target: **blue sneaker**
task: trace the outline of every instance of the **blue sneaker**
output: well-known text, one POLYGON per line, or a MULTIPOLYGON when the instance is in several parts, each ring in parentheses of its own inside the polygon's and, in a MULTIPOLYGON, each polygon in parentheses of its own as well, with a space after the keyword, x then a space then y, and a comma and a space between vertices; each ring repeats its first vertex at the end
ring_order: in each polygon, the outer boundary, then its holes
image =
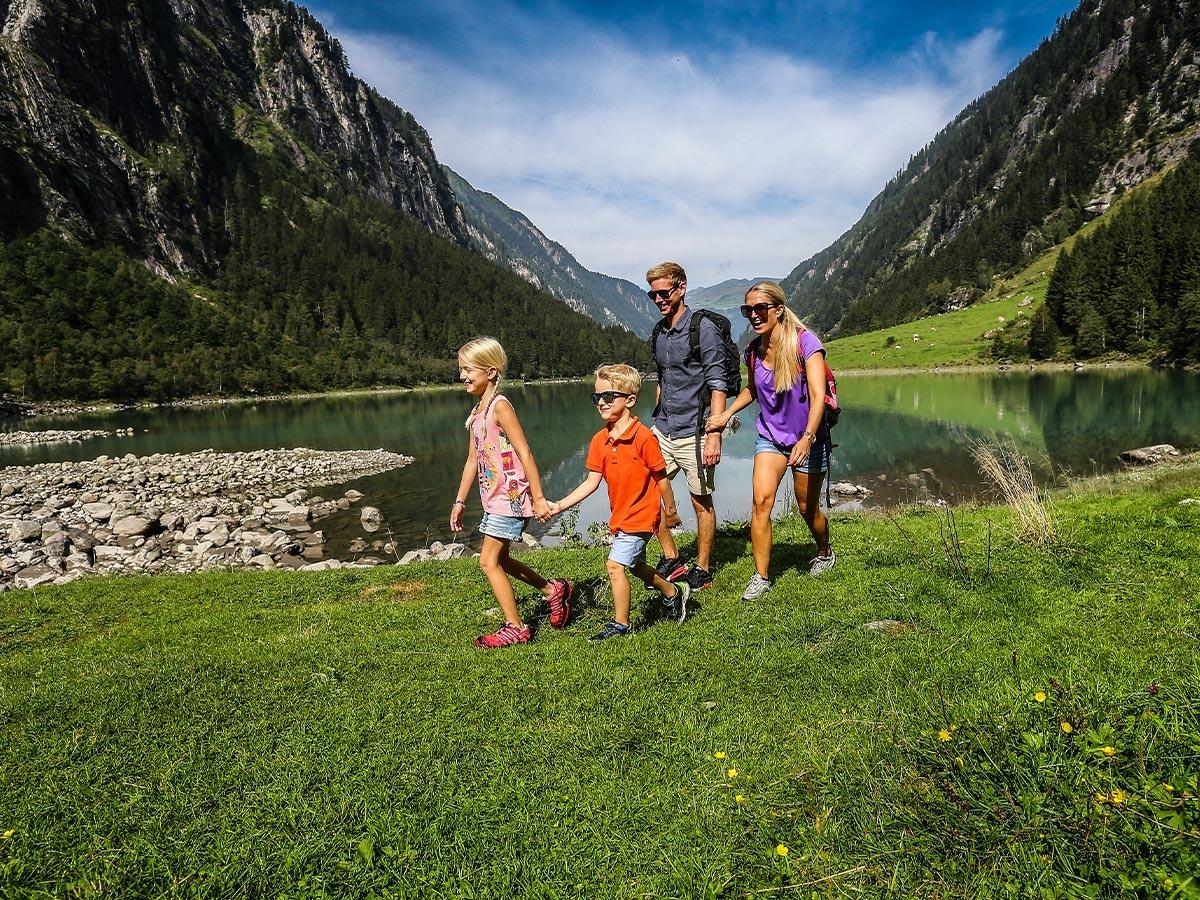
POLYGON ((682 623, 686 619, 687 611, 687 602, 690 596, 691 589, 687 581, 682 579, 673 583, 676 589, 675 596, 669 597, 663 595, 662 602, 664 609, 677 623, 682 623))
POLYGON ((614 637, 627 636, 630 631, 630 626, 621 624, 614 621, 609 621, 601 631, 589 637, 589 641, 599 641, 614 637))

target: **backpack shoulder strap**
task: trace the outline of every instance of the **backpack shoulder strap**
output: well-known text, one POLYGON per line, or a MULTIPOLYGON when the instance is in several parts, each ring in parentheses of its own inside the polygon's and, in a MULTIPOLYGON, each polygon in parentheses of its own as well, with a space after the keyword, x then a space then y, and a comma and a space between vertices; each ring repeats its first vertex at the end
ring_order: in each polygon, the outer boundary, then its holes
POLYGON ((692 315, 689 324, 689 352, 692 357, 700 359, 700 347, 699 332, 701 321, 709 317, 709 311, 701 308, 696 308, 692 310, 692 315))

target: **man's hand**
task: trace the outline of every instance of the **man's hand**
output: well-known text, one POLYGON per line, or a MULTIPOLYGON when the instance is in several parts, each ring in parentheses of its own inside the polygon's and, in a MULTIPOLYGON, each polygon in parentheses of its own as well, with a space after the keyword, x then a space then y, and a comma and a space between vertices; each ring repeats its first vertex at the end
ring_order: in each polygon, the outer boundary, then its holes
POLYGON ((678 512, 677 508, 673 506, 669 508, 664 507, 664 513, 665 523, 668 528, 673 528, 681 524, 682 520, 678 512))
POLYGON ((719 431, 707 434, 705 440, 702 455, 702 460, 705 466, 714 466, 720 463, 722 452, 722 436, 719 431))

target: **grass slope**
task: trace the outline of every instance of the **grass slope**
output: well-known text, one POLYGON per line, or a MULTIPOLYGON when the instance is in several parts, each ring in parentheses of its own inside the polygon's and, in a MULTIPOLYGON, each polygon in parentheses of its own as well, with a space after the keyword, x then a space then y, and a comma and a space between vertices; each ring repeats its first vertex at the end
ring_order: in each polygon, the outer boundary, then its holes
POLYGON ((1050 276, 1061 253, 1072 248, 1080 237, 1089 235, 1108 221, 1131 198, 1155 190, 1170 169, 1166 169, 1142 182, 1135 188, 1121 195, 1104 214, 1090 221, 1061 243, 1050 248, 1010 278, 1001 280, 976 303, 962 310, 920 318, 900 325, 828 341, 829 354, 838 371, 901 368, 924 368, 985 365, 996 362, 988 355, 993 339, 984 336, 1011 323, 1019 316, 1031 317, 1045 299, 1050 276), (888 344, 888 337, 895 337, 895 344, 888 344), (1033 301, 1024 307, 1020 305, 1026 299, 1033 301))
POLYGON ((601 549, 546 551, 527 558, 541 571, 580 579, 591 595, 565 633, 541 627, 533 645, 493 654, 473 650, 469 639, 494 624, 486 581, 470 561, 349 572, 232 574, 102 580, 0 595, 0 896, 692 897, 739 896, 1086 896, 1125 893, 1196 896, 1200 733, 1196 531, 1200 520, 1200 465, 1195 461, 1142 482, 1108 483, 1054 501, 1065 540, 1045 551, 1009 535, 1007 510, 907 511, 896 520, 857 514, 834 521, 839 567, 818 581, 801 574, 814 550, 801 525, 777 528, 776 585, 766 600, 748 606, 737 599, 751 568, 744 529, 718 535, 718 578, 683 626, 654 621, 648 596, 634 637, 592 645, 583 638, 608 616, 601 549), (890 630, 864 631, 866 621, 902 621, 890 630))

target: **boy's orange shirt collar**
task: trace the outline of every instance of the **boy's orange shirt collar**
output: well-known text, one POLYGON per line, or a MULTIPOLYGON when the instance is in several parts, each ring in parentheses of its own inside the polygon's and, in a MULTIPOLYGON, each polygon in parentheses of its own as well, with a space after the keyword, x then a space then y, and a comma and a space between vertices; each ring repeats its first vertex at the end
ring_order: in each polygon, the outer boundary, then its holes
POLYGON ((608 433, 606 437, 606 442, 613 443, 623 441, 631 441, 637 425, 639 424, 639 418, 635 415, 631 415, 629 424, 621 434, 615 438, 612 435, 612 431, 617 423, 610 425, 606 423, 605 428, 608 433))

